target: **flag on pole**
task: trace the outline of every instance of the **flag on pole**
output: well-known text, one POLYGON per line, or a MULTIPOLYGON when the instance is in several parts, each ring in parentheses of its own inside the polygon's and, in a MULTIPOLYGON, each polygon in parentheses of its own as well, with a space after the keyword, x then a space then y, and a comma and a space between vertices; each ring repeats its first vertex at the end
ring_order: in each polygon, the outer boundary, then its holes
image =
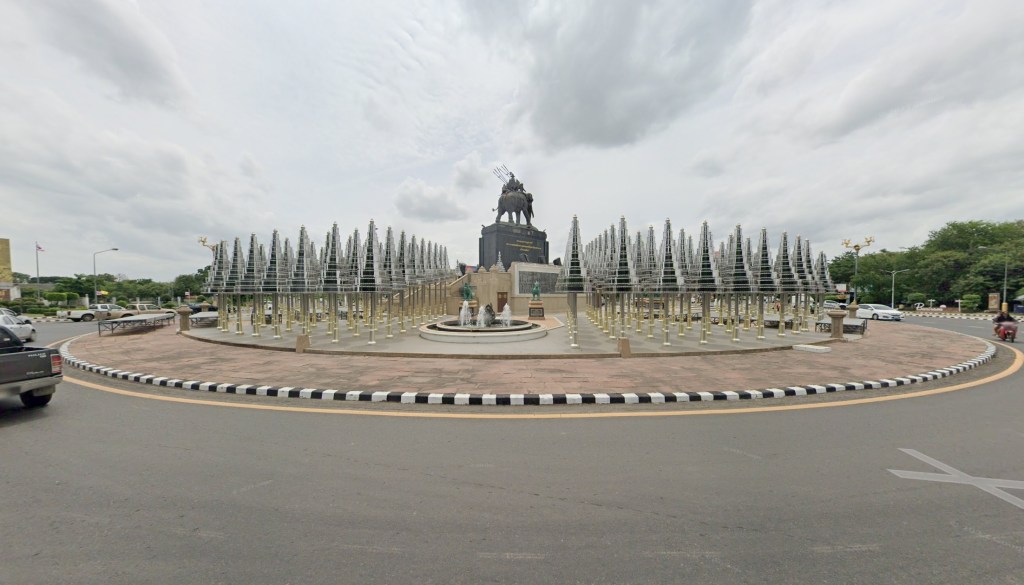
POLYGON ((39 252, 45 252, 45 251, 36 241, 36 251, 39 252))

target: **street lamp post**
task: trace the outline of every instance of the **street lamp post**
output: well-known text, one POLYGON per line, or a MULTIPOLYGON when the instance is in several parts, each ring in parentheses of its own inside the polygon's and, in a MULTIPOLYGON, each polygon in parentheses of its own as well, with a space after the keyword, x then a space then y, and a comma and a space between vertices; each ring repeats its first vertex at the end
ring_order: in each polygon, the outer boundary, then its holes
POLYGON ((94 252, 93 255, 93 262, 94 284, 94 290, 93 303, 95 303, 98 297, 98 284, 96 264, 96 256, 102 253, 112 251, 118 251, 117 247, 112 248, 94 252))
POLYGON ((891 290, 891 296, 890 307, 895 308, 895 275, 899 273, 906 272, 912 269, 903 269, 901 270, 887 271, 883 271, 891 274, 892 279, 891 290))
MULTIPOLYGON (((859 270, 859 253, 861 249, 870 246, 876 239, 872 236, 867 236, 863 243, 851 244, 851 240, 847 239, 842 241, 842 245, 846 248, 855 250, 855 270, 854 279, 855 281, 859 270)), ((859 300, 857 292, 856 284, 854 284, 853 306, 859 304, 859 300)))

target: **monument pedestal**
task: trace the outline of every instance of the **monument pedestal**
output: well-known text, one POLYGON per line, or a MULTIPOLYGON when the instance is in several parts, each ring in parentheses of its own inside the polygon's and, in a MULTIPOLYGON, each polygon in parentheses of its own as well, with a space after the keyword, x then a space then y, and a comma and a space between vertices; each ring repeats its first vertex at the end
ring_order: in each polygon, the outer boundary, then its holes
POLYGON ((483 228, 479 242, 479 265, 488 268, 496 264, 500 255, 505 271, 509 268, 512 262, 522 261, 540 264, 547 264, 549 257, 549 246, 546 233, 534 227, 513 223, 499 222, 483 228))
POLYGON ((472 299, 468 301, 468 308, 471 316, 477 316, 478 312, 479 305, 477 299, 472 299))
POLYGON ((543 320, 545 317, 543 302, 544 301, 532 300, 529 303, 529 313, 528 320, 543 320))

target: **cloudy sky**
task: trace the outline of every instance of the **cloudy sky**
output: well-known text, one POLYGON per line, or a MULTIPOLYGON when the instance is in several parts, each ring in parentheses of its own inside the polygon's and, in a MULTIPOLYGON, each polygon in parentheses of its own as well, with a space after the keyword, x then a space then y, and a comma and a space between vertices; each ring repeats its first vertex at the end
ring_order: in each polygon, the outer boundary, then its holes
POLYGON ((492 223, 500 184, 489 170, 498 163, 508 165, 535 195, 536 225, 547 231, 553 257, 562 255, 572 216, 578 215, 586 241, 625 215, 632 232, 665 223, 694 232, 705 219, 718 239, 741 223, 748 235, 765 226, 774 245, 783 231, 804 237, 830 256, 843 252, 841 240, 875 236, 873 249, 911 247, 950 220, 1024 218, 1024 6, 1020 0, 752 1, 391 1, 0 0, 0 193, 4 220, 0 235, 11 240, 14 270, 35 275, 35 242, 39 241, 41 275, 91 274, 94 251, 119 247, 98 257, 98 271, 166 281, 209 263, 209 252, 196 242, 257 235, 266 242, 274 228, 294 240, 304 224, 319 243, 332 224, 364 234, 370 220, 447 246, 450 259, 476 264, 480 226, 492 223))

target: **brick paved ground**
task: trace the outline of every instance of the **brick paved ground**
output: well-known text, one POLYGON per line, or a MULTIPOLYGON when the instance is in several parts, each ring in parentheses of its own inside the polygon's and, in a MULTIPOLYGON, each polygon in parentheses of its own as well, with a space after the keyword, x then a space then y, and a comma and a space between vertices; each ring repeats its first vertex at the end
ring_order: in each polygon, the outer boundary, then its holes
MULTIPOLYGON (((865 337, 829 345, 831 352, 821 354, 790 350, 728 355, 526 360, 497 360, 305 354, 219 345, 176 334, 172 326, 149 332, 83 337, 70 345, 73 356, 97 365, 186 380, 344 390, 493 393, 640 392, 739 390, 874 380, 918 374, 970 360, 984 351, 986 345, 977 339, 905 323, 872 323, 865 337)), ((440 351, 459 352, 459 346, 441 345, 440 351)))

